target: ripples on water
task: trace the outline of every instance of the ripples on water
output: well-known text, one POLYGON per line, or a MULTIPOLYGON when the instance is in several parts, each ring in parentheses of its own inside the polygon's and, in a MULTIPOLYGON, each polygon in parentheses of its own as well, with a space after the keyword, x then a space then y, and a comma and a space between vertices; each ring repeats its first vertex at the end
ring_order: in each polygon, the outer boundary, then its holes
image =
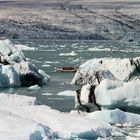
POLYGON ((27 45, 28 46, 36 48, 33 50, 24 51, 25 56, 31 60, 39 69, 43 69, 47 74, 51 76, 51 81, 47 84, 49 85, 44 86, 40 89, 34 90, 30 90, 27 88, 18 88, 2 89, 2 91, 0 92, 14 93, 37 97, 41 104, 45 104, 51 106, 51 107, 65 112, 69 111, 74 108, 74 97, 70 96, 58 96, 57 93, 62 91, 69 90, 73 90, 80 88, 72 85, 70 85, 70 83, 74 75, 74 73, 68 73, 54 72, 54 68, 56 67, 71 66, 78 68, 79 65, 83 63, 88 59, 96 58, 109 57, 115 57, 113 58, 122 57, 120 58, 127 57, 135 57, 139 55, 140 49, 139 51, 139 46, 133 45, 120 44, 115 42, 99 41, 101 42, 93 41, 61 41, 39 40, 17 40, 19 41, 14 40, 14 43, 27 45), (47 93, 51 93, 52 94, 47 94, 47 93))

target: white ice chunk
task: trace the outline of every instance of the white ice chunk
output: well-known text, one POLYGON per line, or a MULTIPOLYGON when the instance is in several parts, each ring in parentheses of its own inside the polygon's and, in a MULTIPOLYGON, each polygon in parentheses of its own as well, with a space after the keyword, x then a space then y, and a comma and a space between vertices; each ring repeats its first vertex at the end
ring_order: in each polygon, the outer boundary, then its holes
POLYGON ((26 45, 19 44, 15 44, 15 47, 20 50, 35 50, 35 48, 34 47, 30 47, 26 45))
POLYGON ((60 92, 56 95, 65 96, 75 96, 76 92, 75 91, 67 90, 65 91, 60 92))
POLYGON ((32 87, 31 85, 28 89, 32 90, 36 90, 41 89, 41 87, 37 85, 33 85, 32 87))
POLYGON ((43 64, 42 67, 51 67, 51 65, 45 64, 43 64))
POLYGON ((69 53, 62 53, 58 55, 60 56, 76 56, 77 54, 73 51, 69 53))
POLYGON ((50 95, 54 95, 51 93, 43 93, 41 94, 45 96, 50 95))
POLYGON ((140 113, 140 94, 140 82, 139 80, 135 81, 133 81, 126 83, 122 83, 119 81, 106 80, 108 79, 104 80, 95 88, 95 93, 96 103, 101 106, 101 108, 107 109, 111 109, 118 108, 126 110, 132 112, 140 113))
POLYGON ((28 62, 23 53, 23 52, 16 48, 14 44, 9 40, 0 40, 0 87, 14 87, 25 86, 29 86, 37 84, 40 85, 48 83, 49 77, 44 71, 36 69, 35 65, 30 62, 28 62))

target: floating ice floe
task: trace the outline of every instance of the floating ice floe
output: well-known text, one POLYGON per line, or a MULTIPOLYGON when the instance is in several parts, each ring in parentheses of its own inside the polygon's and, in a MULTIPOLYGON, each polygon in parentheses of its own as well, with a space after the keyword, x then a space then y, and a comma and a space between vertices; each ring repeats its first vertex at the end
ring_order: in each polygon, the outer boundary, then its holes
POLYGON ((50 95, 54 95, 51 93, 42 93, 42 95, 46 96, 50 95))
POLYGON ((32 90, 36 90, 41 88, 41 87, 37 85, 32 85, 34 86, 30 86, 28 89, 32 90))
POLYGON ((61 48, 65 48, 67 46, 63 45, 58 46, 61 48))
POLYGON ((15 47, 20 50, 27 50, 25 51, 30 50, 35 50, 35 48, 34 47, 30 47, 26 45, 19 44, 15 44, 15 47))
POLYGON ((51 65, 45 64, 43 64, 42 67, 51 67, 51 65))
POLYGON ((37 105, 33 103, 35 99, 35 98, 16 95, 5 94, 1 93, 0 100, 3 99, 7 102, 4 102, 6 103, 0 102, 0 127, 1 125, 0 132, 0 139, 5 140, 10 140, 12 139, 17 140, 21 139, 32 140, 37 140, 41 139, 46 140, 46 139, 50 140, 59 139, 95 139, 99 137, 106 138, 106 137, 115 136, 113 135, 121 136, 122 134, 118 129, 114 128, 109 124, 108 123, 84 116, 76 116, 71 114, 65 113, 60 112, 52 109, 51 108, 44 105, 37 105), (22 98, 22 102, 21 104, 21 100, 22 98))
POLYGON ((28 61, 27 60, 24 55, 22 51, 18 50, 13 43, 9 40, 1 40, 0 43, 0 87, 14 87, 25 86, 29 86, 37 84, 40 85, 48 83, 49 77, 44 71, 36 69, 35 65, 28 61))
POLYGON ((69 53, 62 53, 58 55, 60 56, 76 56, 77 54, 73 51, 69 53))
POLYGON ((56 64, 60 63, 57 61, 45 61, 45 64, 52 64, 52 63, 56 64))
POLYGON ((104 79, 119 80, 123 81, 127 81, 139 78, 140 72, 140 58, 129 59, 127 58, 122 59, 118 58, 102 58, 98 59, 95 59, 89 60, 80 66, 75 75, 71 83, 74 84, 85 84, 89 83, 93 84, 97 84, 104 79))
POLYGON ((75 91, 67 90, 65 91, 60 92, 56 95, 65 96, 75 96, 76 92, 75 91))
POLYGON ((94 48, 90 48, 87 50, 92 51, 113 51, 113 49, 111 48, 103 48, 105 47, 101 48, 95 47, 94 48))
POLYGON ((76 63, 80 61, 80 59, 78 58, 74 60, 72 60, 74 64, 75 63, 76 63))

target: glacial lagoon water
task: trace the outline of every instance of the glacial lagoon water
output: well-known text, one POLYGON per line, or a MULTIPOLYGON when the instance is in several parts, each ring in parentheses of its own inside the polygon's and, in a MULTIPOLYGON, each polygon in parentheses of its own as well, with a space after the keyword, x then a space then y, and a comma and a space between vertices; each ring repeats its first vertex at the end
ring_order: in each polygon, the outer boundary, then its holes
POLYGON ((24 87, 18 88, 13 88, 1 89, 1 91, 0 92, 26 95, 29 96, 35 96, 39 102, 41 104, 45 104, 55 109, 57 109, 63 112, 68 112, 74 108, 74 96, 65 96, 57 95, 58 93, 63 91, 70 90, 74 91, 82 87, 78 86, 72 85, 70 83, 74 75, 74 73, 69 73, 55 72, 55 67, 59 68, 65 66, 72 66, 76 68, 78 68, 80 64, 84 63, 86 60, 94 58, 98 58, 111 57, 116 58, 120 57, 121 58, 128 57, 130 58, 139 56, 140 52, 139 46, 136 44, 124 44, 120 42, 98 41, 82 41, 56 40, 58 41, 50 40, 14 40, 12 41, 16 44, 21 44, 26 45, 30 47, 34 47, 36 49, 32 50, 28 50, 24 51, 25 56, 36 65, 39 69, 43 69, 50 77, 50 82, 46 85, 39 89, 28 89, 27 87, 23 88, 24 87))

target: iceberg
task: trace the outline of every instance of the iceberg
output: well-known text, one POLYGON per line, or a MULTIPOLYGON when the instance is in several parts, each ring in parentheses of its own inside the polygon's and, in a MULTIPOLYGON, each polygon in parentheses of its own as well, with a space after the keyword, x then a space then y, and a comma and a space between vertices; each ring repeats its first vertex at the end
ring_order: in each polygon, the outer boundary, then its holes
MULTIPOLYGON (((76 105, 75 106, 79 113, 84 115, 86 119, 97 120, 100 122, 105 122, 117 127, 128 129, 126 132, 121 132, 131 138, 139 139, 140 135, 139 131, 139 127, 137 133, 133 131, 136 127, 140 125, 140 102, 139 104, 140 96, 140 80, 136 80, 127 82, 117 81, 118 80, 113 81, 113 80, 106 79, 102 81, 101 82, 101 83, 94 87, 92 85, 88 84, 83 86, 80 93, 78 94, 79 98, 76 97, 75 100, 76 105), (127 131, 130 129, 132 129, 130 134, 127 131), (92 89, 94 90, 92 92, 91 88, 92 89)), ((76 114, 76 111, 73 111, 72 114, 76 114)))
POLYGON ((89 84, 83 86, 80 93, 79 94, 79 98, 76 97, 75 100, 75 108, 78 109, 84 109, 88 108, 89 111, 88 112, 99 110, 110 110, 118 108, 121 110, 128 112, 140 114, 140 102, 139 104, 140 96, 140 80, 131 81, 127 82, 115 81, 107 79, 106 79, 102 81, 101 82, 100 84, 96 86, 92 86, 89 84))
POLYGON ((114 80, 127 81, 125 82, 130 81, 136 79, 138 79, 140 75, 140 58, 138 57, 133 59, 123 58, 124 59, 116 58, 102 58, 89 60, 80 66, 75 75, 71 83, 74 84, 85 84, 89 83, 93 85, 95 84, 99 84, 102 80, 107 79, 114 80))
POLYGON ((96 100, 96 103, 104 109, 113 109, 118 108, 128 112, 140 113, 140 101, 139 103, 140 97, 140 82, 139 80, 127 82, 128 83, 122 83, 119 81, 113 81, 106 79, 107 80, 103 80, 95 89, 95 92, 94 92, 96 100))
POLYGON ((31 86, 36 84, 41 85, 48 83, 49 77, 44 71, 36 69, 35 65, 28 61, 27 60, 24 55, 22 51, 16 48, 14 44, 9 40, 8 39, 6 40, 1 40, 0 43, 0 87, 12 87, 27 86, 31 86))

